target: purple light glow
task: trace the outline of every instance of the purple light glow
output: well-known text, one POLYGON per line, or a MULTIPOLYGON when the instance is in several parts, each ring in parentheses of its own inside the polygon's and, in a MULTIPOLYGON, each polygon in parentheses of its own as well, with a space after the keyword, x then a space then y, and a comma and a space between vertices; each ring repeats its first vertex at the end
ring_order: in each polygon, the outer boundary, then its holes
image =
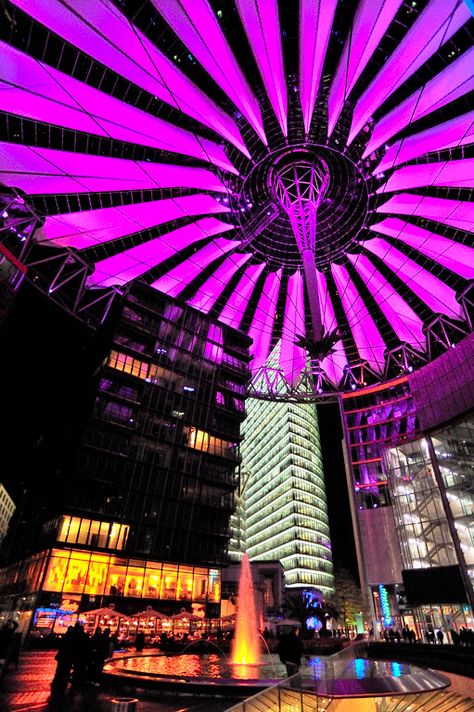
POLYGON ((303 118, 306 134, 308 134, 315 105, 335 11, 337 4, 337 0, 300 0, 299 25, 299 82, 301 103, 303 112, 303 118))
POLYGON ((369 143, 364 153, 363 158, 369 155, 382 144, 398 132, 417 120, 470 92, 474 89, 474 74, 472 70, 474 63, 474 47, 472 47, 421 88, 383 117, 375 126, 369 143))
POLYGON ((158 290, 174 298, 178 296, 184 288, 215 260, 240 246, 240 242, 218 238, 206 245, 193 255, 190 259, 174 268, 154 282, 150 285, 158 290))
POLYGON ((275 273, 271 273, 267 276, 249 331, 249 335, 253 340, 251 351, 253 355, 253 360, 251 364, 252 370, 256 372, 260 366, 264 365, 269 357, 272 333, 275 317, 281 281, 282 269, 275 273))
POLYGON ((287 135, 287 109, 288 101, 286 80, 281 42, 277 0, 236 0, 237 9, 256 61, 270 101, 285 138, 287 135))
POLYGON ((385 362, 384 355, 386 345, 373 319, 352 280, 346 267, 342 265, 332 264, 331 269, 349 325, 361 358, 368 361, 372 368, 379 372, 383 372, 385 362))
POLYGON ((214 13, 206 0, 152 0, 153 4, 188 49, 247 119, 265 145, 267 144, 258 102, 252 92, 227 42, 214 13))
POLYGON ((401 340, 419 349, 424 348, 425 338, 422 330, 423 322, 405 301, 376 268, 366 256, 361 254, 356 255, 348 254, 347 256, 361 277, 383 313, 401 340))
POLYGON ((371 226, 370 229, 380 234, 390 236, 409 245, 435 261, 466 279, 474 279, 474 249, 462 244, 443 237, 397 218, 388 218, 380 223, 371 226))
POLYGON ((265 263, 258 265, 252 265, 248 267, 237 285, 234 292, 223 309, 219 317, 219 320, 231 327, 239 329, 241 323, 246 309, 254 291, 256 286, 256 282, 261 274, 265 267, 265 263))
POLYGON ((198 194, 144 203, 66 214, 47 217, 41 232, 41 241, 50 241, 62 246, 82 249, 113 240, 163 223, 190 215, 204 215, 229 211, 228 209, 209 195, 198 194))
MULTIPOLYGON (((358 5, 355 15, 352 30, 344 46, 331 87, 328 100, 328 136, 331 136, 344 105, 354 86, 369 61, 399 9, 404 0, 362 0, 358 5)), ((311 13, 314 6, 311 0, 307 0, 311 13)), ((325 3, 325 13, 327 12, 325 3)))
POLYGON ((239 131, 230 117, 224 112, 202 92, 135 27, 107 0, 64 0, 57 2, 50 0, 13 0, 13 4, 66 40, 131 82, 217 132, 232 143, 247 156, 249 155, 239 131), (101 32, 99 28, 106 28, 106 33, 101 32))
POLYGON ((84 84, 19 52, 7 44, 0 42, 0 52, 2 59, 0 66, 0 85, 2 100, 2 110, 37 120, 47 122, 53 117, 56 125, 137 144, 178 153, 201 159, 234 173, 238 173, 227 158, 223 149, 207 139, 198 139, 195 135, 84 84))
POLYGON ((382 213, 396 213, 401 214, 414 215, 432 220, 469 232, 474 232, 474 216, 472 203, 427 196, 423 196, 407 193, 400 193, 393 196, 386 202, 377 208, 377 212, 382 213))
MULTIPOLYGON (((325 332, 329 332, 338 327, 337 321, 332 303, 328 291, 326 278, 323 272, 317 272, 317 280, 319 299, 325 332)), ((345 367, 347 363, 347 358, 342 341, 339 341, 335 347, 335 352, 323 360, 321 364, 331 382, 336 386, 342 379, 345 367)))
POLYGON ((92 287, 101 287, 125 284, 142 275, 149 270, 186 247, 206 237, 211 237, 217 234, 233 229, 233 226, 221 222, 214 218, 205 218, 195 223, 180 228, 148 242, 107 258, 97 263, 95 271, 88 279, 88 285, 92 287))
POLYGON ((454 291, 429 272, 409 258, 382 238, 374 238, 361 244, 368 250, 379 257, 406 285, 410 289, 435 313, 439 312, 455 318, 460 318, 462 314, 461 306, 456 300, 456 295, 454 291))
POLYGON ((360 97, 354 109, 352 124, 348 140, 349 145, 368 120, 387 98, 411 76, 434 54, 470 19, 470 13, 466 5, 458 0, 431 0, 389 58, 383 65, 380 71, 360 97))
POLYGON ((216 175, 206 169, 167 164, 161 164, 98 156, 0 142, 0 175, 3 182, 10 186, 21 188, 31 195, 37 194, 94 192, 176 187, 186 187, 223 192, 227 189, 216 175))
POLYGON ((191 306, 205 313, 208 313, 232 277, 251 257, 251 253, 241 254, 235 253, 225 260, 204 283, 196 292, 193 297, 189 299, 187 303, 191 306))
POLYGON ((388 148, 378 166, 374 169, 373 173, 377 174, 430 152, 460 146, 474 142, 474 110, 454 119, 430 128, 424 131, 397 141, 388 148))
POLYGON ((295 345, 297 337, 306 334, 304 315, 304 285, 302 273, 298 271, 289 277, 288 284, 287 293, 280 350, 280 366, 286 378, 291 385, 296 385, 301 371, 305 368, 307 356, 305 350, 295 345))
POLYGON ((468 188, 474 187, 474 158, 453 161, 404 166, 393 173, 387 182, 378 189, 376 193, 383 193, 429 186, 434 186, 468 188))

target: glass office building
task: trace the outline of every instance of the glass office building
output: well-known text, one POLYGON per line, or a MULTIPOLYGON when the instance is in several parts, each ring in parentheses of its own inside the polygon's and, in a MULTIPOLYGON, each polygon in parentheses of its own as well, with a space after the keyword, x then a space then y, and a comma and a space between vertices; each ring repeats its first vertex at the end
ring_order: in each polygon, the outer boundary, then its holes
POLYGON ((470 365, 473 358, 474 342, 471 334, 450 351, 414 373, 377 386, 342 395, 340 402, 344 425, 346 460, 362 586, 372 606, 375 627, 381 634, 385 627, 408 625, 416 629, 418 637, 429 640, 428 634, 438 628, 446 633, 463 625, 472 626, 474 597, 474 527, 472 485, 474 419, 469 414, 474 396, 474 381, 470 365))
POLYGON ((248 478, 243 494, 243 527, 242 538, 251 560, 280 560, 284 568, 286 587, 314 586, 326 594, 333 592, 333 572, 329 529, 316 408, 314 404, 279 403, 249 398, 247 402, 248 416, 242 427, 243 442, 241 446, 242 468, 248 478))
MULTIPOLYGON (((78 441, 68 440, 60 465, 65 476, 61 488, 49 487, 51 473, 47 462, 40 469, 10 534, 17 557, 22 546, 23 559, 15 561, 4 571, 1 582, 4 606, 32 611, 36 607, 60 606, 72 597, 76 611, 117 602, 131 612, 160 600, 177 613, 183 604, 204 601, 208 615, 219 614, 221 568, 227 561, 230 516, 234 509, 234 493, 238 484, 240 424, 245 416, 243 392, 248 375, 249 338, 139 284, 123 299, 110 346, 97 375, 95 395, 78 441)), ((65 437, 60 422, 52 436, 65 437)))

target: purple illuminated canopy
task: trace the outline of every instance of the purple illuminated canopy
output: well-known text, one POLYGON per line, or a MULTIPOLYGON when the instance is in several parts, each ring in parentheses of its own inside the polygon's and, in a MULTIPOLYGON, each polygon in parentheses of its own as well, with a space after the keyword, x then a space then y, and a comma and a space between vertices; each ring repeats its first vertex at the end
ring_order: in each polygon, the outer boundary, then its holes
MULTIPOLYGON (((151 0, 138 13, 133 4, 99 0, 11 0, 16 23, 11 42, 0 40, 0 109, 4 113, 0 158, 0 183, 20 193, 43 220, 34 237, 39 249, 88 261, 88 289, 120 288, 136 278, 233 328, 246 330, 253 341, 251 367, 255 375, 269 369, 295 390, 309 377, 321 388, 356 387, 365 380, 353 375, 367 364, 374 382, 390 373, 390 353, 405 345, 424 360, 430 352, 430 324, 441 314, 447 329, 459 334, 471 329, 467 309, 473 277, 474 112, 467 102, 474 87, 474 50, 470 41, 469 12, 462 0, 432 0, 412 6, 399 0, 358 0, 351 9, 335 0, 301 0, 294 4, 268 0, 235 0, 222 5, 208 0, 151 0)), ((206 352, 222 358, 222 327, 215 325, 216 342, 206 352)), ((24 238, 19 232, 0 233, 12 245, 24 238)))

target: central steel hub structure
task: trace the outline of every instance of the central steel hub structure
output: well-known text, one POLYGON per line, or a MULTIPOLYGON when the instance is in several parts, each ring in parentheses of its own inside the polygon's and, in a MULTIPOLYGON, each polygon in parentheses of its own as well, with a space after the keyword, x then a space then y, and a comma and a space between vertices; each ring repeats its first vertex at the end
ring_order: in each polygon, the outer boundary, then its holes
POLYGON ((270 179, 274 197, 288 216, 295 240, 301 255, 310 306, 313 332, 313 338, 318 341, 322 338, 322 326, 316 274, 315 255, 317 236, 317 214, 320 206, 324 200, 328 190, 330 181, 330 172, 327 162, 317 156, 288 163, 288 156, 284 155, 273 167, 270 173, 270 179))

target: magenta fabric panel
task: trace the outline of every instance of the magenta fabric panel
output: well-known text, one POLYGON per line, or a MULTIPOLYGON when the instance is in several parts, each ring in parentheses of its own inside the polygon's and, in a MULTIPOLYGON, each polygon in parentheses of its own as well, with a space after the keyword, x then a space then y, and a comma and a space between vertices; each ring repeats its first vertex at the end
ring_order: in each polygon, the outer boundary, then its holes
POLYGON ((277 0, 236 0, 237 9, 262 78, 269 99, 284 135, 287 136, 287 108, 288 104, 286 76, 283 57, 277 0))
POLYGON ((123 206, 58 215, 47 217, 41 232, 41 242, 50 241, 61 246, 82 249, 106 242, 183 217, 194 215, 204 215, 223 212, 229 212, 227 208, 206 193, 123 206))
POLYGON ((186 187, 225 192, 226 188, 217 176, 207 169, 167 164, 161 164, 106 157, 42 148, 32 147, 0 142, 0 180, 8 185, 21 188, 28 194, 75 193, 177 187, 186 187))
POLYGON ((349 259, 361 277, 383 313, 402 342, 405 342, 418 349, 424 349, 425 337, 422 331, 423 323, 413 310, 376 268, 364 254, 347 254, 349 259))
POLYGON ((35 60, 4 43, 0 42, 0 52, 2 59, 0 66, 0 86, 3 110, 37 120, 98 135, 178 153, 205 160, 233 173, 238 173, 228 160, 222 147, 207 139, 198 139, 194 134, 138 109, 35 60))
POLYGON ((280 351, 280 366, 286 378, 291 385, 295 385, 298 381, 301 371, 305 368, 307 356, 305 350, 295 345, 296 339, 300 336, 304 336, 306 332, 304 320, 304 288, 303 277, 300 271, 296 271, 288 280, 287 292, 280 351))
POLYGON ((205 313, 208 313, 232 277, 251 257, 251 253, 240 254, 234 253, 223 262, 213 273, 187 302, 191 306, 205 313))
POLYGON ((265 263, 257 265, 252 265, 248 267, 237 285, 233 293, 219 316, 220 321, 238 330, 245 312, 256 286, 257 281, 265 267, 265 263))
POLYGON ((251 363, 251 368, 254 373, 267 362, 270 352, 272 334, 275 318, 281 282, 282 269, 275 272, 270 273, 266 279, 248 334, 254 340, 250 350, 253 355, 253 359, 251 363))
POLYGON ((387 218, 380 223, 371 226, 370 229, 378 233, 395 238, 416 249, 423 254, 468 280, 474 278, 474 249, 468 246, 438 235, 425 229, 397 218, 387 218))
POLYGON ((178 229, 96 263, 95 271, 88 279, 88 285, 94 287, 101 287, 125 284, 138 277, 186 247, 206 237, 210 237, 229 230, 233 227, 214 218, 204 218, 197 222, 178 229))
POLYGON ((259 105, 227 42, 214 13, 207 0, 151 0, 154 6, 193 55, 247 119, 265 145, 266 141, 259 105))
MULTIPOLYGON (((358 79, 364 70, 403 2, 403 0, 361 0, 358 5, 352 27, 352 32, 346 41, 332 82, 328 100, 328 135, 330 136, 339 117, 345 102, 358 79)), ((313 0, 305 0, 310 12, 314 6, 313 0)), ((324 13, 328 12, 326 8, 327 3, 324 1, 324 13)), ((319 0, 319 8, 323 1, 319 0)))
POLYGON ((376 174, 431 152, 464 145, 474 142, 474 111, 465 114, 416 134, 402 139, 389 146, 380 162, 372 173, 376 174))
POLYGON ((248 156, 248 152, 238 129, 230 117, 213 102, 200 90, 169 60, 108 0, 12 0, 14 4, 67 41, 143 89, 205 125, 215 130, 248 156), (106 34, 96 28, 107 28, 106 34))
POLYGON ((332 264, 331 269, 350 328, 362 360, 367 360, 371 367, 379 373, 383 372, 385 362, 384 355, 386 345, 380 333, 363 300, 353 282, 346 267, 342 265, 332 264))
POLYGON ((428 4, 373 80, 362 94, 355 107, 348 141, 349 145, 368 120, 390 95, 410 77, 454 35, 470 18, 470 13, 466 5, 458 0, 431 0, 428 4))
POLYGON ((428 196, 424 196, 408 193, 398 193, 381 205, 377 207, 376 212, 383 213, 412 215, 436 221, 452 227, 474 233, 474 213, 472 203, 468 202, 428 196))
POLYGON ((335 11, 337 6, 337 0, 300 0, 299 19, 299 83, 300 97, 306 134, 308 134, 320 83, 323 68, 335 11))
POLYGON ((436 313, 440 312, 454 318, 461 318, 462 310, 456 299, 456 293, 436 277, 420 266, 382 238, 375 238, 362 243, 365 248, 380 258, 406 285, 410 289, 436 313))
MULTIPOLYGON (((364 153, 363 158, 367 157, 382 144, 410 124, 474 90, 474 47, 472 47, 422 87, 378 121, 374 128, 369 142, 364 153)), ((442 135, 440 141, 441 145, 443 141, 442 135)))
MULTIPOLYGON (((324 329, 328 332, 334 330, 338 326, 333 306, 328 291, 326 278, 323 272, 318 271, 317 276, 318 294, 323 323, 324 329)), ((321 364, 331 382, 337 387, 343 376, 343 370, 347 363, 347 358, 342 340, 339 340, 335 346, 335 353, 325 358, 321 364)))
POLYGON ((150 285, 156 289, 174 298, 178 296, 185 287, 216 259, 239 247, 241 242, 217 238, 202 248, 191 257, 187 258, 184 262, 177 266, 154 282, 150 285))
POLYGON ((404 166, 394 172, 386 182, 375 192, 384 193, 429 186, 470 188, 474 187, 474 157, 453 161, 404 166))

